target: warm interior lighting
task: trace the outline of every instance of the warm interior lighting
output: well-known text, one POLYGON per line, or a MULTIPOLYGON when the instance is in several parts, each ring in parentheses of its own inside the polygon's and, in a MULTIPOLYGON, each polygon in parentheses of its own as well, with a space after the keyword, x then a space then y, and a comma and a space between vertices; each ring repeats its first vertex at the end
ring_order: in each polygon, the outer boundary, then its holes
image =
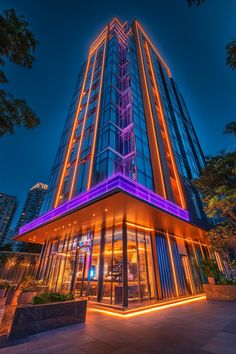
POLYGON ((177 280, 175 266, 173 258, 172 250, 170 242, 169 234, 167 233, 166 235, 167 241, 169 252, 171 263, 172 270, 173 274, 175 289, 177 297, 179 296, 179 293, 177 280))
POLYGON ((147 308, 143 307, 138 309, 131 313, 127 312, 120 313, 116 312, 112 312, 111 310, 107 309, 106 310, 102 309, 94 308, 90 309, 90 310, 102 313, 121 318, 129 318, 140 315, 151 313, 157 311, 163 310, 165 309, 183 305, 193 302, 205 300, 206 296, 205 295, 201 295, 201 296, 185 298, 184 300, 177 300, 171 303, 166 303, 162 305, 158 305, 155 307, 147 308))

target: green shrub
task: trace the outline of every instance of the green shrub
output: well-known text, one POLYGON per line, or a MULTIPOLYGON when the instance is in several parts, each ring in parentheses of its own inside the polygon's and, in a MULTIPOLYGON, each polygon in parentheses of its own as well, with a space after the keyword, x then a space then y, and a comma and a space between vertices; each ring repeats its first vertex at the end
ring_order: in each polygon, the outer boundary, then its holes
POLYGON ((35 291, 37 283, 37 281, 31 276, 27 276, 21 283, 20 285, 22 293, 23 292, 31 292, 35 291))
POLYGON ((49 303, 54 302, 63 302, 67 301, 74 300, 74 296, 72 293, 68 293, 50 292, 46 292, 48 293, 43 293, 35 296, 33 297, 32 302, 34 305, 39 304, 49 303))
POLYGON ((0 289, 4 289, 9 287, 10 285, 9 286, 9 281, 2 279, 0 279, 0 289))
POLYGON ((211 277, 215 278, 215 280, 219 279, 222 274, 219 270, 219 269, 216 262, 214 260, 210 259, 203 259, 202 262, 202 267, 204 274, 205 272, 206 277, 211 277))
POLYGON ((222 274, 219 278, 216 283, 218 285, 236 285, 236 281, 234 280, 230 280, 228 279, 222 274))

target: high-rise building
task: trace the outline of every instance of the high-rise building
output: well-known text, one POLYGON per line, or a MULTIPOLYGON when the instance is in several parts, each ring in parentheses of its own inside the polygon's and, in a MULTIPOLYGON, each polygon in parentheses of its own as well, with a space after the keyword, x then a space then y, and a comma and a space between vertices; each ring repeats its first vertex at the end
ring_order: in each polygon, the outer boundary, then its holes
POLYGON ((15 232, 18 233, 19 229, 24 225, 28 223, 39 216, 46 193, 48 189, 48 185, 40 182, 36 184, 35 184, 29 191, 22 210, 15 232))
POLYGON ((9 229, 16 210, 18 202, 16 197, 4 193, 0 193, 0 244, 1 246, 8 236, 9 229))
POLYGON ((205 235, 208 225, 198 194, 189 181, 198 176, 204 164, 204 157, 184 100, 168 67, 138 21, 122 24, 115 18, 100 34, 91 46, 86 63, 81 68, 54 164, 42 215, 19 230, 18 240, 44 244, 37 277, 47 281, 50 290, 75 291, 80 295, 105 304, 112 304, 128 307, 131 303, 195 295, 202 292, 203 273, 201 267, 201 259, 209 256, 210 252, 205 235))

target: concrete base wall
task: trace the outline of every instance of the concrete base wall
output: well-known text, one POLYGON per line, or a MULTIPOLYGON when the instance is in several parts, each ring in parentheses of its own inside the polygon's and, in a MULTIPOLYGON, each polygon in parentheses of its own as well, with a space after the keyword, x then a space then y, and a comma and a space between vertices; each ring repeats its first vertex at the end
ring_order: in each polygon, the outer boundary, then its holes
POLYGON ((75 300, 77 301, 72 301, 52 303, 47 304, 35 305, 18 306, 15 311, 10 331, 8 336, 9 340, 25 337, 29 335, 48 330, 60 327, 78 323, 85 322, 86 316, 87 300, 75 300))
POLYGON ((203 287, 207 300, 213 300, 232 301, 236 301, 236 286, 234 285, 216 285, 204 284, 203 287))

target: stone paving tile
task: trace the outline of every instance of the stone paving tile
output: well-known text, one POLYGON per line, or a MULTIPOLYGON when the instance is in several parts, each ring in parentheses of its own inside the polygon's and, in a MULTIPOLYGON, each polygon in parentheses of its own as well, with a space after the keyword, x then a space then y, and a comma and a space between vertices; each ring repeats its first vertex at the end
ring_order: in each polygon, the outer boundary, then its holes
POLYGON ((0 354, 76 354, 135 354, 139 353, 148 354, 154 353, 159 354, 236 354, 236 308, 235 303, 215 302, 208 302, 204 301, 155 312, 141 316, 125 319, 114 317, 88 310, 87 323, 58 329, 31 336, 21 343, 7 348, 0 349, 0 354))

